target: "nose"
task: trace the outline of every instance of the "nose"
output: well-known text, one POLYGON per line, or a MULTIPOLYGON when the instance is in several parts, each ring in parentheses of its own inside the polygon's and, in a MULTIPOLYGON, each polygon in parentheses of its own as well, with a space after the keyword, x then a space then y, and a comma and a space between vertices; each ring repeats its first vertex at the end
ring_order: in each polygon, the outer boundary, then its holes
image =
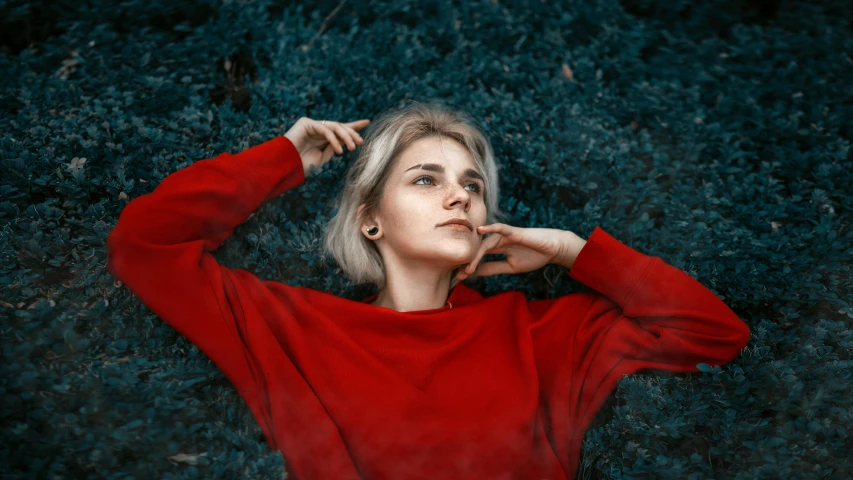
POLYGON ((456 185, 449 194, 446 203, 446 207, 450 209, 461 205, 465 211, 469 210, 471 202, 471 193, 465 189, 463 185, 456 185))

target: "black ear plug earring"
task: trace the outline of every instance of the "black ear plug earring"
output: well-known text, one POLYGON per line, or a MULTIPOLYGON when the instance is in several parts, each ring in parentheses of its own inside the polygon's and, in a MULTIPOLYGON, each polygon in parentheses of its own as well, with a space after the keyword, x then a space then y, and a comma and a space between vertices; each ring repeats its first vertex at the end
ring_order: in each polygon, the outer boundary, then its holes
POLYGON ((375 226, 370 228, 367 231, 368 235, 372 236, 377 234, 379 230, 379 228, 375 226))

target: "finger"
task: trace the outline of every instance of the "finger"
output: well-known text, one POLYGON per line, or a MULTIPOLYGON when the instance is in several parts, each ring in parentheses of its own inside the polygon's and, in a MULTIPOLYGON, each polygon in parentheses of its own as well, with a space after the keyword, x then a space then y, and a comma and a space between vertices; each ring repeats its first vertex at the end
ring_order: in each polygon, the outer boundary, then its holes
POLYGON ((315 121, 315 123, 313 126, 316 130, 328 140, 329 144, 334 146, 334 150, 339 154, 343 154, 343 149, 340 143, 332 130, 328 125, 324 125, 320 122, 315 121))
POLYGON ((355 141, 350 131, 345 128, 340 124, 336 122, 327 122, 327 126, 331 126, 331 127, 341 140, 342 139, 346 144, 350 151, 354 150, 356 148, 355 141))
MULTIPOLYGON (((481 270, 477 270, 490 262, 480 263, 480 261, 484 255, 480 255, 477 259, 461 268, 457 273, 457 279, 462 280, 475 274, 479 275, 481 270)), ((510 245, 498 245, 488 250, 483 254, 505 254, 510 245)))
POLYGON ((473 260, 466 265, 465 266, 462 271, 466 276, 472 274, 476 269, 476 267, 482 257, 485 253, 485 251, 492 247, 495 242, 495 237, 489 237, 484 239, 473 260))
POLYGON ((479 271, 479 276, 489 276, 493 275, 502 274, 512 273, 512 269, 507 261, 490 261, 482 264, 479 271))
MULTIPOLYGON (((477 263, 472 263, 461 272, 467 276, 476 274, 479 275, 480 270, 485 264, 493 262, 481 262, 484 255, 478 259, 477 263)), ((502 246, 497 246, 485 252, 485 254, 505 254, 508 247, 507 245, 500 245, 502 246)))
POLYGON ((363 140, 359 134, 353 129, 347 125, 343 124, 340 124, 341 126, 349 136, 353 144, 353 151, 355 148, 355 146, 362 144, 363 140))
POLYGON ((498 233, 504 236, 513 237, 517 235, 519 230, 518 228, 506 224, 500 223, 496 223, 488 225, 483 225, 478 227, 478 233, 484 234, 489 233, 498 233))
POLYGON ((371 120, 367 119, 362 119, 355 121, 346 123, 346 125, 351 127, 357 130, 360 130, 364 128, 369 124, 371 120))
POLYGON ((364 141, 360 134, 357 133, 353 128, 348 125, 343 125, 351 134, 351 135, 355 140, 357 144, 361 145, 364 141))
POLYGON ((321 154, 321 165, 326 163, 327 162, 333 157, 335 153, 334 148, 335 148, 332 144, 328 144, 321 154))
POLYGON ((477 266, 484 255, 493 251, 500 243, 502 239, 501 235, 495 235, 489 237, 484 240, 473 261, 472 261, 465 267, 464 272, 470 275, 476 270, 477 266))

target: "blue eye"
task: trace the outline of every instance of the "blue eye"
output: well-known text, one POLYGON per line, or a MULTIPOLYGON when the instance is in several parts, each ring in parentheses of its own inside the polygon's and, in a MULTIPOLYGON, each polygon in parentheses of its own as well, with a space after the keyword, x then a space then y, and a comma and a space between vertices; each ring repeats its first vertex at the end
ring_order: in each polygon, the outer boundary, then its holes
MULTIPOLYGON (((413 183, 414 184, 421 184, 423 183, 418 183, 422 180, 428 180, 434 184, 434 179, 430 176, 421 176, 416 179, 413 183)), ((475 190, 471 190, 476 193, 480 193, 481 192, 481 188, 479 184, 473 182, 465 186, 473 186, 475 190)))
POLYGON ((415 180, 414 184, 418 184, 421 180, 428 180, 432 182, 434 182, 433 181, 432 177, 428 176, 421 176, 415 180))

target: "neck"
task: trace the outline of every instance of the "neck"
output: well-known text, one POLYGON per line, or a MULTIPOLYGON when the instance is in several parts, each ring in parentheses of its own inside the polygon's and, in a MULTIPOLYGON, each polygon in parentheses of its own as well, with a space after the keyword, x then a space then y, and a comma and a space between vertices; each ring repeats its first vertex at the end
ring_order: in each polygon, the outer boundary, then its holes
POLYGON ((402 312, 437 309, 446 305, 448 300, 452 271, 448 270, 437 271, 426 267, 417 268, 393 266, 386 263, 386 281, 385 285, 371 304, 402 312))

